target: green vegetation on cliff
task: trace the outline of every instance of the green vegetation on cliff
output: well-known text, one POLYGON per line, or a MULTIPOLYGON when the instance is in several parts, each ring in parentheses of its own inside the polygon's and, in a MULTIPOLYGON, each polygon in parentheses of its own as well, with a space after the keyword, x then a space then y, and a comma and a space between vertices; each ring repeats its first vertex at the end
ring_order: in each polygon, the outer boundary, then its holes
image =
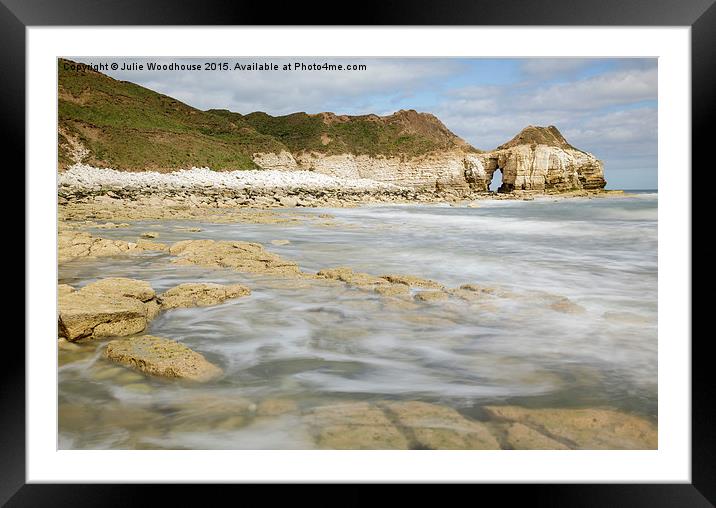
POLYGON ((286 146, 293 153, 314 151, 329 154, 351 153, 356 155, 387 156, 399 156, 416 157, 434 151, 458 149, 475 150, 451 132, 433 115, 402 110, 392 115, 382 117, 375 115, 352 116, 323 113, 312 115, 301 112, 283 116, 274 117, 262 112, 251 113, 243 116, 223 110, 209 110, 214 113, 229 118, 239 118, 254 128, 260 133, 276 139, 286 146))
POLYGON ((59 60, 58 118, 59 124, 59 162, 62 167, 72 162, 72 149, 78 142, 90 152, 84 162, 94 165, 126 170, 160 170, 198 166, 207 166, 217 170, 256 168, 250 156, 257 151, 279 151, 285 148, 273 138, 261 134, 245 124, 193 108, 177 100, 132 83, 116 80, 92 70, 68 70, 64 64, 68 61, 59 60))
POLYGON ((376 115, 340 116, 330 113, 311 115, 303 113, 274 117, 262 112, 244 115, 226 110, 201 111, 170 97, 129 82, 115 80, 101 73, 88 69, 78 70, 68 60, 58 60, 58 110, 59 114, 58 153, 60 167, 66 167, 80 158, 88 164, 132 171, 151 170, 168 170, 198 166, 206 166, 216 170, 247 169, 257 168, 251 157, 256 153, 278 153, 285 150, 294 153, 312 151, 329 154, 351 153, 356 155, 416 157, 434 151, 453 150, 476 151, 472 147, 451 132, 434 116, 409 110, 382 117, 376 115))

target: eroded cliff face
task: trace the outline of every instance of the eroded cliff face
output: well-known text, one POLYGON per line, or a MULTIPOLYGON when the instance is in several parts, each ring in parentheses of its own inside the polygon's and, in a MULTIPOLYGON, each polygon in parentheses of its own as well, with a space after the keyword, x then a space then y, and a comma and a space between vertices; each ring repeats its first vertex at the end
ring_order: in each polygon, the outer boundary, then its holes
POLYGON ((594 190, 603 189, 606 183, 604 177, 603 164, 592 155, 570 145, 555 126, 543 127, 528 126, 508 142, 492 151, 478 155, 482 167, 478 171, 466 172, 466 179, 475 190, 487 190, 497 170, 502 172, 502 183, 499 192, 509 192, 516 190, 549 191, 594 190))
POLYGON ((496 171, 502 171, 502 183, 498 192, 511 192, 515 190, 547 191, 594 190, 603 189, 606 183, 604 178, 602 162, 587 153, 572 149, 564 149, 543 145, 520 145, 479 155, 480 164, 475 165, 479 168, 466 173, 466 178, 471 187, 476 190, 488 190, 496 171))
POLYGON ((331 155, 314 152, 292 155, 290 162, 285 154, 255 154, 254 161, 264 169, 293 170, 306 170, 341 178, 364 178, 406 187, 421 188, 450 187, 467 190, 472 188, 466 177, 467 171, 471 175, 482 167, 476 153, 466 153, 459 151, 433 153, 411 158, 397 157, 378 157, 349 154, 331 155))
POLYGON ((347 154, 331 155, 313 151, 293 154, 284 151, 279 154, 263 153, 254 155, 254 162, 265 169, 296 170, 303 169, 338 177, 364 178, 418 188, 449 187, 487 192, 496 171, 502 171, 502 184, 498 192, 510 192, 517 190, 548 192, 563 192, 575 190, 597 190, 605 187, 603 164, 591 154, 577 149, 569 144, 555 126, 543 127, 529 126, 508 142, 489 152, 466 151, 459 149, 431 153, 415 157, 377 156, 347 154))

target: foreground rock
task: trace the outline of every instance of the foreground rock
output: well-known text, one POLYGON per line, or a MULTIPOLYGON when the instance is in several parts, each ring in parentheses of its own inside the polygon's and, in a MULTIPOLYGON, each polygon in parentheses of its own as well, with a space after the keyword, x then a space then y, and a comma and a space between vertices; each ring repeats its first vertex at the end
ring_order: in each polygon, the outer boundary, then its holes
POLYGON ((170 248, 170 254, 180 257, 176 262, 182 264, 191 264, 212 267, 227 268, 242 272, 265 274, 300 275, 300 270, 296 263, 286 260, 275 254, 266 251, 261 244, 244 242, 203 240, 185 240, 173 244, 170 248))
POLYGON ((512 422, 501 424, 499 428, 503 431, 503 439, 507 447, 511 449, 522 450, 534 450, 538 449, 545 450, 558 450, 569 449, 569 447, 561 442, 551 438, 540 432, 532 428, 520 423, 512 422))
POLYGON ((489 406, 484 409, 491 417, 499 421, 521 424, 530 429, 529 433, 522 428, 512 429, 512 434, 507 436, 508 444, 515 448, 543 448, 546 439, 557 441, 567 448, 576 449, 656 449, 658 445, 657 427, 650 422, 635 416, 609 409, 531 409, 514 406, 489 406))
POLYGON ((379 407, 363 402, 343 403, 315 408, 305 418, 312 429, 318 448, 331 449, 409 449, 409 441, 391 421, 379 407))
POLYGON ((393 417, 394 421, 412 438, 412 448, 436 449, 499 449, 500 445, 495 437, 484 423, 467 419, 451 408, 444 406, 417 401, 391 402, 383 405, 384 410, 393 417))
POLYGON ((185 283, 172 288, 160 295, 159 300, 162 309, 170 309, 182 307, 197 307, 215 305, 220 303, 226 300, 236 298, 250 294, 250 289, 244 286, 238 284, 232 285, 225 285, 209 283, 185 283))
POLYGON ((69 285, 65 284, 59 284, 58 287, 58 297, 61 296, 69 294, 75 291, 75 290, 76 289, 69 285))
POLYGON ((58 295, 58 334, 69 341, 114 336, 124 336, 139 333, 145 329, 149 321, 155 317, 159 309, 154 290, 144 281, 122 278, 108 278, 90 284, 76 291, 69 291, 65 288, 61 289, 58 295))
POLYGON ((105 356, 110 360, 150 375, 173 378, 180 378, 200 382, 207 382, 222 375, 222 369, 207 361, 202 355, 175 341, 149 335, 111 341, 106 345, 105 356))
POLYGON ((129 278, 116 277, 112 278, 101 279, 95 282, 88 284, 81 289, 82 292, 90 294, 97 294, 133 298, 145 302, 152 300, 156 297, 156 293, 148 282, 129 278))
POLYGON ((305 418, 314 435, 318 447, 328 449, 500 449, 499 442, 484 423, 467 419, 449 407, 417 401, 400 402, 391 401, 374 404, 362 402, 341 403, 313 408, 305 418))

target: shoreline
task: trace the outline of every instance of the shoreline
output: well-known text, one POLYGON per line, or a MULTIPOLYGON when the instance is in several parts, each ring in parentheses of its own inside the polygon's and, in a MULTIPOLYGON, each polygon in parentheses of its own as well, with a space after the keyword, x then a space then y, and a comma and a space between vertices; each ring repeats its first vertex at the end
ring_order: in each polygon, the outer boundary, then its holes
POLYGON ((166 174, 150 172, 134 173, 77 165, 58 175, 58 205, 125 205, 129 203, 143 207, 170 207, 206 209, 227 208, 340 208, 376 204, 420 204, 443 203, 452 204, 491 200, 531 201, 537 199, 553 199, 626 197, 631 194, 621 190, 523 191, 519 190, 508 193, 476 191, 466 186, 439 187, 434 189, 403 187, 367 179, 352 179, 332 177, 307 171, 279 171, 273 170, 251 171, 215 172, 203 167, 166 174))

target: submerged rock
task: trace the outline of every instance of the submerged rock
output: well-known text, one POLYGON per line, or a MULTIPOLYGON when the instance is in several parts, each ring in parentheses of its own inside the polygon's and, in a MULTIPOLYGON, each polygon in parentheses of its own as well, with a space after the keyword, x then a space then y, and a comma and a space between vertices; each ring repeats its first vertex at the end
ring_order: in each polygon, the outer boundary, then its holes
POLYGON ((383 405, 385 410, 400 427, 405 429, 405 433, 412 438, 411 448, 442 449, 499 449, 500 445, 485 423, 473 420, 469 420, 461 415, 454 409, 444 406, 417 401, 407 401, 405 402, 390 402, 383 405))
POLYGON ((297 264, 265 250, 261 244, 244 242, 230 241, 196 240, 185 240, 173 244, 170 248, 170 254, 178 256, 177 262, 183 264, 190 264, 213 267, 227 268, 242 272, 289 275, 300 275, 300 270, 297 264))
POLYGON ((495 288, 469 283, 470 284, 464 284, 458 287, 461 290, 468 291, 476 293, 483 294, 494 295, 496 292, 495 288))
POLYGON ((430 302, 444 300, 448 298, 448 294, 443 291, 423 291, 416 293, 414 299, 425 302, 430 302))
POLYGON ((159 242, 155 242, 147 240, 139 240, 137 243, 137 247, 144 250, 169 251, 169 246, 163 243, 159 242))
POLYGON ((603 318, 607 320, 621 323, 634 324, 638 325, 649 324, 656 324, 656 319, 650 319, 649 317, 627 312, 608 311, 603 314, 603 318))
POLYGON ((504 424, 499 427, 503 433, 503 437, 504 441, 509 448, 517 450, 557 450, 568 449, 570 448, 561 442, 551 438, 532 428, 520 423, 513 422, 504 424))
POLYGON ((140 235, 142 239, 143 238, 148 239, 152 239, 156 238, 160 236, 159 233, 151 231, 147 232, 145 232, 140 235))
POLYGON ((380 408, 364 402, 342 403, 315 408, 306 417, 307 422, 312 429, 319 448, 330 449, 408 449, 409 441, 388 418, 380 408))
POLYGON ((151 375, 174 378, 181 378, 199 382, 204 382, 212 380, 222 375, 222 369, 207 361, 202 355, 175 341, 149 335, 144 336, 115 340, 108 343, 105 350, 105 356, 110 360, 151 375))
MULTIPOLYGON (((655 425, 643 418, 610 409, 531 409, 515 406, 489 406, 484 408, 491 417, 499 421, 520 423, 535 431, 574 449, 656 449, 658 444, 657 429, 655 425)), ((519 429, 523 436, 526 434, 519 429)), ((533 437, 528 441, 534 441, 533 437)))
POLYGON ((288 399, 275 398, 273 399, 266 399, 262 401, 257 405, 256 412, 257 416, 276 416, 298 412, 298 406, 295 401, 288 399))
POLYGON ((195 307, 215 305, 220 303, 228 299, 236 298, 250 294, 250 289, 240 284, 229 285, 225 285, 210 283, 184 283, 168 290, 159 297, 162 309, 169 309, 181 307, 195 307))
POLYGON ((305 417, 316 438, 319 448, 342 449, 500 449, 499 443, 486 424, 465 418, 452 408, 418 401, 387 401, 382 403, 352 402, 340 403, 314 408, 305 417))
POLYGON ((552 303, 548 306, 553 310, 559 312, 573 314, 581 314, 587 311, 581 306, 573 302, 567 298, 563 297, 552 303))
POLYGON ((385 286, 381 285, 374 288, 375 292, 383 296, 406 296, 410 294, 410 287, 406 285, 397 284, 395 285, 389 285, 385 286))

